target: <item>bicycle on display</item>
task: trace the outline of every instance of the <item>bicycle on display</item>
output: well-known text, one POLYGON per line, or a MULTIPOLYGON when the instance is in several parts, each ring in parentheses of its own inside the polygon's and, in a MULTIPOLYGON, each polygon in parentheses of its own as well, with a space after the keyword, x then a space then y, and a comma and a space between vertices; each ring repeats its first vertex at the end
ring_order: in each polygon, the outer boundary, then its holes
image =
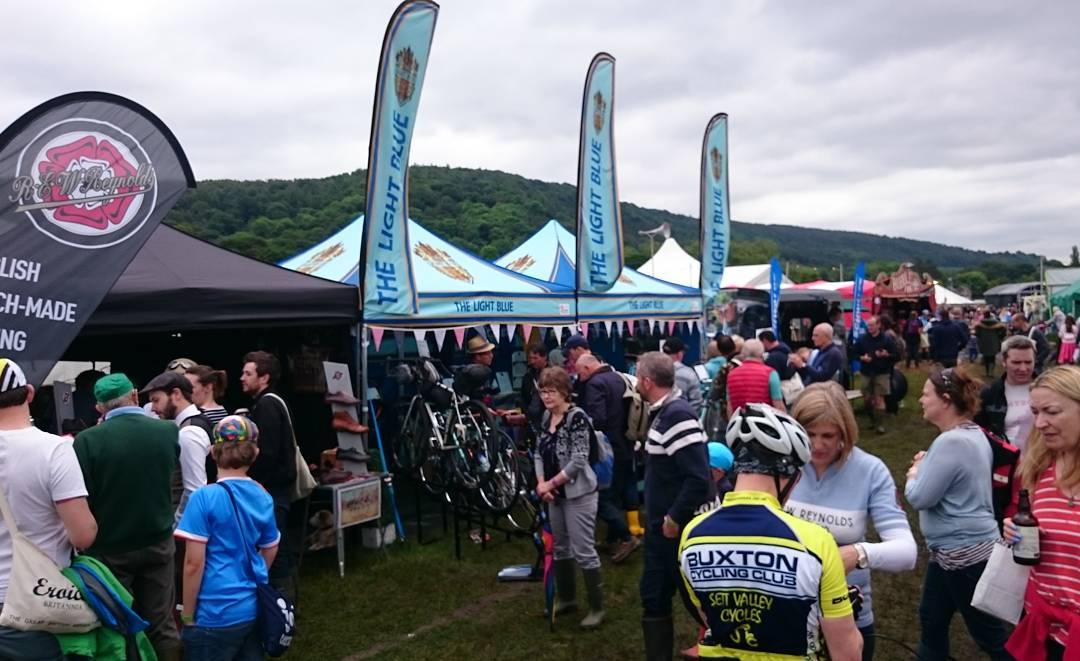
POLYGON ((520 486, 516 449, 511 439, 497 428, 494 417, 484 403, 468 395, 474 391, 468 375, 457 374, 450 385, 432 360, 423 359, 415 363, 404 363, 395 368, 394 377, 403 386, 415 386, 416 392, 408 402, 394 446, 395 461, 399 470, 412 473, 427 490, 453 504, 473 504, 496 514, 506 514, 514 507, 520 486))

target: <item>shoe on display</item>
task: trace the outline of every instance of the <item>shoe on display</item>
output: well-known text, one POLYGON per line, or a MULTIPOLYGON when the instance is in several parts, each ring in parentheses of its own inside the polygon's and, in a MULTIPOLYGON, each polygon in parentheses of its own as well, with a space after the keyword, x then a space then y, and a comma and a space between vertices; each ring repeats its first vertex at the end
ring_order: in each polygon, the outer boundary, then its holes
POLYGON ((336 453, 337 460, 346 460, 360 462, 366 461, 371 457, 356 448, 337 448, 336 453))
POLYGON ((352 405, 356 405, 360 403, 360 400, 353 396, 346 393, 334 391, 336 392, 327 392, 324 397, 324 401, 329 404, 352 405))
POLYGON ((332 428, 336 431, 341 431, 350 433, 361 434, 367 433, 370 429, 366 426, 361 424, 347 411, 339 411, 334 413, 332 421, 332 428))

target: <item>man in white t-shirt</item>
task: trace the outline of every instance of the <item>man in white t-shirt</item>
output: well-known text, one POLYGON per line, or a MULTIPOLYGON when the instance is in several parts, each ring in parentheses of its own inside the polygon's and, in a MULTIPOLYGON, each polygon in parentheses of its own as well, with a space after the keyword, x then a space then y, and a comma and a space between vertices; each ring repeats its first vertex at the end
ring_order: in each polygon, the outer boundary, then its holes
POLYGON ((1023 451, 1033 425, 1033 418, 1030 408, 1030 386, 1035 374, 1036 343, 1026 336, 1014 334, 1002 343, 1001 356, 1005 371, 1004 375, 983 389, 981 409, 975 420, 978 424, 1003 437, 1023 451))
MULTIPOLYGON (((84 479, 70 440, 38 430, 31 423, 29 407, 35 392, 16 363, 0 357, 0 483, 19 532, 61 567, 69 566, 73 548, 88 548, 97 535, 97 524, 88 505, 84 479)), ((0 659, 61 659, 61 651, 53 635, 41 632, 25 632, 0 626, 0 659)), ((10 521, 0 521, 0 609, 7 594, 12 563, 12 544, 9 529, 10 521)))

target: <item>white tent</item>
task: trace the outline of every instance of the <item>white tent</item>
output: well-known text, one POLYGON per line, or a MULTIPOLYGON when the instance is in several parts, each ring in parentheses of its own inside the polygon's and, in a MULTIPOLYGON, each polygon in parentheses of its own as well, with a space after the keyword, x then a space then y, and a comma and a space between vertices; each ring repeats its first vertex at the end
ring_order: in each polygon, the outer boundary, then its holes
MULTIPOLYGON (((685 251, 674 238, 667 238, 653 256, 639 268, 638 272, 662 280, 689 287, 699 287, 700 271, 700 262, 685 251)), ((769 287, 770 264, 766 264, 731 266, 725 268, 721 288, 728 289, 769 287)), ((785 275, 782 280, 782 286, 787 286, 794 283, 785 275)))
POLYGON ((939 282, 935 281, 935 301, 937 305, 969 305, 974 304, 972 300, 942 286, 939 282))

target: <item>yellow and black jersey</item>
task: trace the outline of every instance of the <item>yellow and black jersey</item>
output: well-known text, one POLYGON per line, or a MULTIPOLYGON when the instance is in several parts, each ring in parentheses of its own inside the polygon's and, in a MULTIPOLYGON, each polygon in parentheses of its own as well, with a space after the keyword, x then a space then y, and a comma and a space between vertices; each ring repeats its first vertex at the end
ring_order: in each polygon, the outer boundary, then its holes
POLYGON ((819 633, 819 618, 851 617, 852 613, 843 566, 836 543, 826 529, 783 512, 776 498, 764 492, 729 492, 720 509, 697 516, 684 529, 679 550, 681 572, 692 601, 704 614, 710 633, 699 648, 701 658, 737 658, 746 661, 760 661, 817 658, 822 649, 819 633))

